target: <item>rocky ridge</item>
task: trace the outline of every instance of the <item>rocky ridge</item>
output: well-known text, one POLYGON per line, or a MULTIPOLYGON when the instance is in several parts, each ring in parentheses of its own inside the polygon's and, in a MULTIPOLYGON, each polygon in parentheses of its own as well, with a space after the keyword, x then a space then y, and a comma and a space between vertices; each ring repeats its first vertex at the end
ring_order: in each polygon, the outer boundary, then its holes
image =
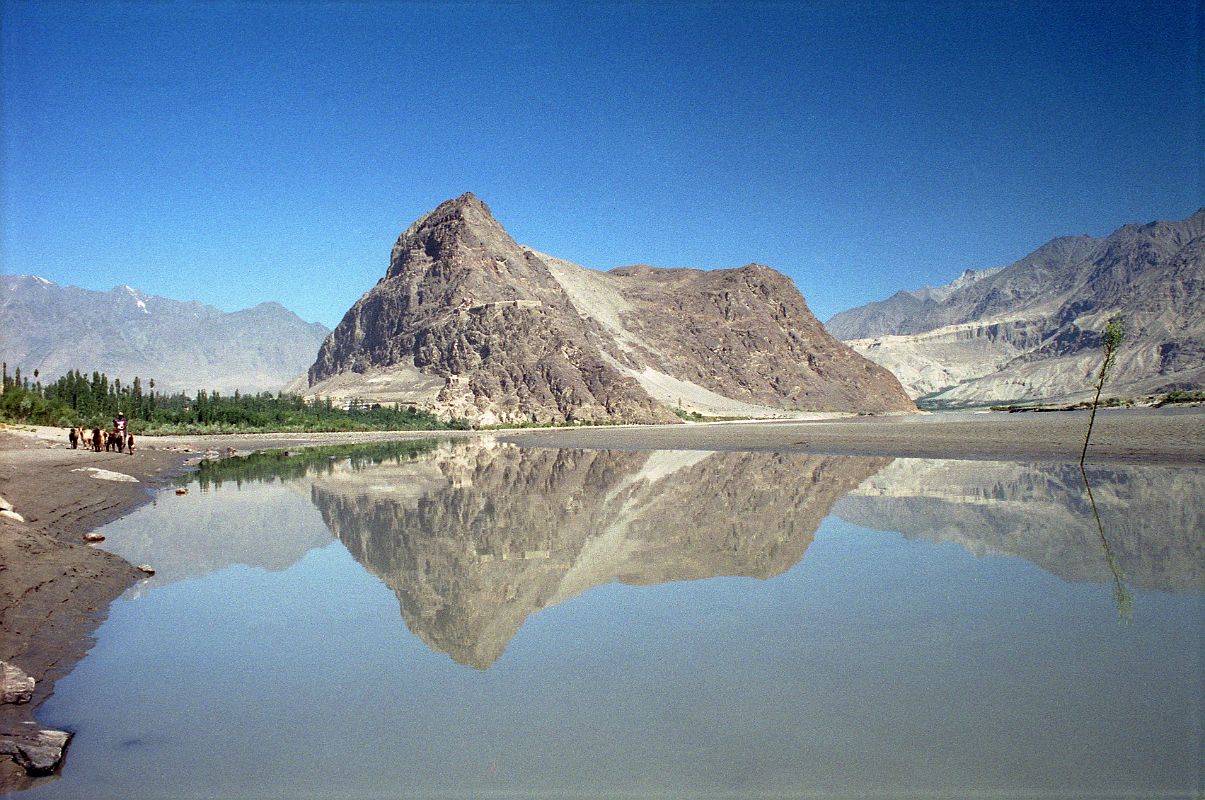
POLYGON ((968 274, 937 292, 905 293, 833 316, 826 327, 856 350, 895 373, 912 397, 943 405, 971 405, 1005 401, 1080 399, 1087 395, 1101 358, 1100 335, 1109 317, 1121 315, 1128 331, 1107 391, 1130 396, 1205 385, 1205 314, 1199 299, 1205 295, 1205 212, 1204 208, 1185 220, 1124 226, 1107 237, 1074 236, 1055 239, 1009 267, 968 274))
POLYGON ((348 311, 322 346, 307 378, 310 396, 407 403, 480 422, 677 422, 673 408, 713 415, 788 416, 799 411, 908 411, 914 408, 893 377, 832 338, 815 319, 789 279, 762 265, 711 271, 633 266, 599 273, 516 244, 479 199, 467 194, 445 203, 412 224, 396 241, 387 274, 348 311))

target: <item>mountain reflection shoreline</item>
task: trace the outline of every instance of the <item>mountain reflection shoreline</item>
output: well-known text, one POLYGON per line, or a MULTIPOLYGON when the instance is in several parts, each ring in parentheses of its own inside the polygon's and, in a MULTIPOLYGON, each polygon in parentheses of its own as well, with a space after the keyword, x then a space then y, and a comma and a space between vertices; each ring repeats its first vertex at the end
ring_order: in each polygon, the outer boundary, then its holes
POLYGON ((956 543, 973 554, 1019 557, 1064 580, 1102 583, 1123 580, 1134 589, 1202 592, 1202 509, 1205 469, 1115 466, 1089 468, 1097 511, 1110 547, 1104 551, 1078 465, 1065 465, 756 452, 644 451, 531 448, 485 439, 384 443, 269 452, 205 463, 194 480, 220 501, 208 519, 185 536, 166 532, 113 539, 114 550, 128 559, 156 564, 161 570, 140 592, 237 563, 280 571, 329 540, 313 526, 269 517, 248 526, 259 506, 250 484, 277 484, 277 490, 307 496, 326 529, 359 563, 395 594, 404 624, 431 648, 475 669, 486 669, 497 660, 530 615, 607 583, 649 585, 733 575, 770 580, 802 561, 820 523, 831 514, 866 529, 901 533, 907 539, 956 543), (245 505, 225 521, 218 510, 245 505))
POLYGON ((993 791, 1000 796, 1179 792, 1199 778, 1203 503, 1205 470, 1177 467, 1090 466, 1090 499, 1077 465, 897 459, 790 453, 529 448, 483 439, 281 451, 205 464, 183 496, 171 492, 105 528, 107 549, 159 570, 112 606, 94 647, 42 708, 45 724, 76 730, 69 768, 40 796, 81 800, 110 785, 126 796, 189 797, 198 786, 222 796, 304 795, 310 786, 337 786, 344 796, 533 794, 579 785, 601 795, 638 788, 649 796, 701 796, 738 785, 743 793, 802 798, 818 786, 848 797, 896 786, 923 797, 993 791), (1120 584, 1132 597, 1132 620, 1118 622, 1114 590, 1120 584))

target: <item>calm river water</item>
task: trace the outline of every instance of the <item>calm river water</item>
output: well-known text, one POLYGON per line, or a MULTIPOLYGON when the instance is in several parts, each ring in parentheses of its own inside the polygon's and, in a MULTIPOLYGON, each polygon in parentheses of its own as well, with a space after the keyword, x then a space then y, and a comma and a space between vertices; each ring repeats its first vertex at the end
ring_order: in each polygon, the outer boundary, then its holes
POLYGON ((1107 466, 1089 468, 1090 500, 1078 465, 925 460, 758 453, 525 449, 486 441, 324 449, 227 461, 204 468, 185 497, 166 492, 153 504, 105 528, 107 548, 160 571, 113 604, 92 650, 38 713, 43 724, 76 731, 62 776, 22 798, 751 797, 1201 797, 1202 781, 1205 469, 1107 466))

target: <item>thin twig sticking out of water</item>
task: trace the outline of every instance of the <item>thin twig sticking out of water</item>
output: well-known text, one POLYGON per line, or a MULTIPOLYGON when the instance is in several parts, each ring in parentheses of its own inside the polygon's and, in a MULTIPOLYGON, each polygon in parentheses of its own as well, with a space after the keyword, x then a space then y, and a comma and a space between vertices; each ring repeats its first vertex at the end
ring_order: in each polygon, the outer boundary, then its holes
POLYGON ((1115 316, 1108 321, 1102 338, 1105 349, 1105 358, 1100 371, 1094 399, 1092 404, 1089 422, 1079 464, 1083 469, 1096 412, 1104 382, 1115 361, 1117 352, 1125 336, 1125 329, 1124 322, 1120 316, 1115 316))
POLYGON ((1113 553, 1104 531, 1103 526, 1091 488, 1086 470, 1081 461, 1080 467, 1083 480, 1104 552, 1106 561, 1114 580, 1114 599, 1121 620, 1127 624, 1133 621, 1133 596, 1124 583, 1124 575, 1113 553))

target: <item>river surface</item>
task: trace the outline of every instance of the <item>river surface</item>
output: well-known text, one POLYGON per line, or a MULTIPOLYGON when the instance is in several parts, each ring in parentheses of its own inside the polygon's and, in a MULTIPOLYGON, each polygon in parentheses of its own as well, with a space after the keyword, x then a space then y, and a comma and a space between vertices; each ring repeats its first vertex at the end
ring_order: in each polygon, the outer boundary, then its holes
POLYGON ((564 450, 463 441, 328 448, 234 459, 203 467, 183 497, 164 491, 153 504, 104 528, 107 549, 159 571, 113 604, 92 649, 38 712, 43 724, 76 732, 60 778, 22 798, 751 797, 1201 797, 1202 783, 1205 469, 1106 465, 1081 472, 1075 464, 924 460, 766 453, 564 450))

